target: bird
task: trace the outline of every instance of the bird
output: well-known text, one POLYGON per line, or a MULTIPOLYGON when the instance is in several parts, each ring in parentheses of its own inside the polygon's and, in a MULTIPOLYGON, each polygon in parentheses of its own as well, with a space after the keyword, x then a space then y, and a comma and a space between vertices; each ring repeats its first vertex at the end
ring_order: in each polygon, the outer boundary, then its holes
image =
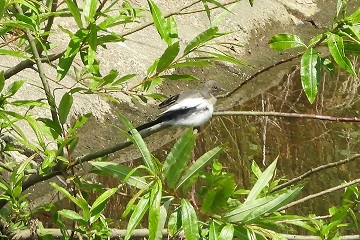
POLYGON ((187 127, 192 126, 198 131, 200 130, 200 126, 202 125, 211 119, 214 110, 214 106, 216 102, 216 99, 213 94, 225 90, 219 86, 215 80, 210 80, 205 82, 203 88, 199 90, 187 90, 183 91, 176 95, 175 95, 160 103, 158 107, 161 109, 166 107, 170 107, 158 115, 158 117, 154 120, 139 126, 135 128, 138 132, 157 126, 182 126, 187 127))

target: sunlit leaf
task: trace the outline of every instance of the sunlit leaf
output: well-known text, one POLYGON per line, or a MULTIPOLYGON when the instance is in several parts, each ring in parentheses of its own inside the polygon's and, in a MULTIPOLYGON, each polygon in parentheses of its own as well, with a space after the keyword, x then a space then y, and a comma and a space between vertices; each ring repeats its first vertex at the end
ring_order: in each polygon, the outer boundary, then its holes
POLYGON ((91 24, 90 25, 90 31, 88 37, 88 42, 89 46, 88 51, 88 67, 91 68, 94 62, 96 53, 97 45, 97 26, 93 23, 91 24))
POLYGON ((83 14, 84 14, 87 24, 94 22, 94 18, 96 14, 96 11, 98 0, 84 0, 83 14))
POLYGON ((169 80, 179 80, 192 81, 197 80, 199 79, 194 76, 185 74, 173 74, 169 75, 163 75, 159 76, 161 78, 165 78, 169 80))
POLYGON ((160 10, 154 2, 150 0, 148 0, 148 4, 150 8, 150 10, 154 23, 155 26, 161 38, 169 45, 171 45, 172 44, 170 40, 170 34, 167 22, 162 14, 160 10))
POLYGON ((88 33, 88 30, 79 29, 73 36, 72 34, 72 36, 68 46, 65 52, 60 59, 58 64, 57 71, 57 81, 59 81, 64 78, 70 68, 71 65, 75 57, 79 51, 81 42, 84 40, 88 33))
POLYGON ((73 132, 77 130, 87 122, 87 120, 93 115, 90 113, 88 113, 81 116, 81 117, 77 119, 73 125, 74 126, 71 126, 68 130, 68 135, 71 136, 73 132))
POLYGON ((142 197, 141 197, 132 214, 130 218, 126 229, 125 240, 126 240, 130 239, 133 232, 135 228, 143 218, 146 212, 149 207, 149 197, 150 196, 146 195, 142 197))
POLYGON ((327 33, 327 41, 329 49, 330 52, 336 63, 345 70, 351 74, 355 76, 356 76, 356 74, 354 68, 349 59, 345 56, 344 52, 344 48, 343 39, 339 36, 335 34, 331 33, 327 33))
POLYGON ((320 74, 320 68, 321 60, 318 53, 315 49, 311 48, 310 48, 306 50, 302 56, 301 61, 301 66, 300 70, 301 80, 302 86, 307 97, 310 103, 312 103, 315 101, 318 91, 318 83, 319 85, 321 75, 320 74))
POLYGON ((352 24, 356 24, 360 22, 360 8, 357 8, 357 10, 349 16, 345 18, 345 22, 347 20, 350 20, 352 24))
POLYGON ((170 188, 174 188, 176 183, 179 179, 184 169, 187 165, 190 159, 194 146, 196 136, 193 132, 193 128, 189 128, 175 144, 168 155, 163 165, 163 177, 170 188))
POLYGON ((79 9, 74 2, 75 1, 69 0, 65 0, 66 3, 69 9, 69 10, 73 17, 79 28, 83 28, 82 20, 81 19, 81 15, 79 9))
POLYGON ((145 180, 139 172, 140 171, 133 171, 133 169, 129 167, 119 164, 112 162, 88 161, 95 168, 91 171, 98 174, 106 175, 110 175, 118 178, 123 181, 127 180, 126 181, 126 183, 132 186, 134 186, 140 189, 144 188, 147 184, 145 180), (128 174, 133 173, 130 175, 128 174))
POLYGON ((32 59, 26 55, 25 52, 21 51, 19 51, 7 49, 0 48, 0 55, 4 55, 16 57, 22 58, 30 60, 32 59))
POLYGON ((252 201, 256 199, 261 192, 268 184, 274 175, 278 158, 276 158, 266 169, 261 175, 252 188, 248 196, 245 201, 246 202, 252 201))
POLYGON ((1 93, 3 89, 5 84, 4 72, 2 69, 0 72, 0 93, 1 93))
POLYGON ((162 187, 161 182, 156 182, 152 187, 150 194, 149 216, 149 239, 157 239, 158 234, 159 236, 159 231, 161 232, 162 229, 158 229, 159 225, 160 217, 160 209, 162 194, 162 187))
POLYGON ((87 223, 83 218, 81 215, 76 212, 72 210, 66 209, 61 209, 63 210, 59 210, 58 213, 59 214, 73 221, 79 222, 79 223, 83 225, 87 225, 87 223))
POLYGON ((90 209, 92 217, 91 221, 94 222, 100 217, 100 215, 103 211, 106 204, 109 199, 118 189, 119 188, 110 188, 103 193, 95 200, 90 209))
POLYGON ((60 123, 62 124, 66 123, 67 118, 73 103, 73 98, 71 94, 67 93, 65 93, 62 98, 59 105, 58 109, 59 119, 60 123))
POLYGON ((188 54, 190 52, 194 49, 203 44, 219 36, 224 35, 219 33, 218 32, 218 28, 216 27, 211 27, 198 35, 187 45, 184 51, 184 54, 188 54))
POLYGON ((344 46, 344 52, 347 54, 358 56, 360 56, 360 44, 355 43, 350 41, 345 41, 343 42, 344 46))
POLYGON ((225 225, 222 229, 218 238, 218 240, 224 240, 233 239, 234 231, 234 226, 232 224, 229 224, 225 225))
POLYGON ((169 46, 168 47, 165 51, 160 58, 158 63, 156 69, 157 72, 161 72, 165 70, 172 62, 176 57, 178 54, 180 50, 179 42, 177 42, 169 46))
POLYGON ((332 61, 327 58, 321 58, 320 60, 323 67, 329 71, 330 73, 335 74, 336 72, 335 66, 334 65, 332 61))
POLYGON ((179 189, 184 184, 193 176, 196 174, 203 168, 208 164, 221 153, 224 147, 225 146, 218 146, 202 155, 201 157, 197 159, 195 163, 190 166, 182 176, 178 182, 175 190, 179 189))
POLYGON ((16 81, 12 83, 8 86, 6 92, 5 90, 4 97, 7 98, 13 96, 22 86, 25 82, 25 80, 18 80, 20 81, 16 81))
POLYGON ((198 222, 197 217, 195 210, 189 201, 185 199, 181 199, 181 207, 182 225, 184 230, 185 236, 187 240, 198 240, 199 238, 198 222))
POLYGON ((292 48, 301 47, 306 47, 306 46, 300 38, 299 36, 291 34, 276 34, 270 39, 269 44, 271 48, 278 50, 284 50, 292 48))
POLYGON ((181 215, 178 210, 173 212, 170 216, 168 222, 168 231, 170 236, 173 236, 180 230, 181 226, 181 215))

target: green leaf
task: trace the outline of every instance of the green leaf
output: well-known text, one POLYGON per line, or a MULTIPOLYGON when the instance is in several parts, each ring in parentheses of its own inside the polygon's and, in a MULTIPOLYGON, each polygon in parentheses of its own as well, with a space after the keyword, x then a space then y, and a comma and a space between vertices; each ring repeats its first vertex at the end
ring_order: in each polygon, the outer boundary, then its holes
POLYGON ((349 59, 345 56, 344 51, 343 39, 339 36, 335 34, 331 33, 327 33, 327 41, 329 49, 330 52, 336 63, 345 70, 354 76, 356 76, 356 74, 354 68, 349 59))
POLYGON ((68 117, 68 115, 72 106, 73 102, 73 98, 71 94, 67 93, 65 93, 62 98, 61 100, 58 108, 59 120, 61 124, 65 124, 68 117))
POLYGON ((53 182, 50 182, 50 185, 60 192, 63 195, 79 207, 84 211, 89 210, 88 204, 87 204, 85 200, 85 202, 78 199, 73 196, 65 189, 53 182))
POLYGON ((243 220, 243 222, 247 224, 251 224, 253 222, 259 217, 266 213, 271 213, 275 211, 279 208, 284 206, 294 199, 297 196, 304 185, 294 187, 290 188, 279 195, 275 198, 263 205, 258 207, 252 211, 243 220))
POLYGON ((88 42, 89 46, 88 51, 88 61, 87 63, 89 68, 93 68, 92 67, 95 60, 96 51, 97 47, 97 28, 96 24, 92 23, 91 25, 90 23, 90 31, 88 37, 88 42))
POLYGON ((198 35, 187 45, 184 51, 184 55, 188 54, 189 53, 196 48, 201 45, 213 39, 222 35, 224 34, 218 33, 218 29, 215 25, 215 27, 211 27, 198 35))
POLYGON ((55 165, 55 161, 57 156, 56 157, 56 152, 52 150, 48 150, 47 153, 47 154, 44 160, 41 164, 40 171, 41 174, 44 174, 46 169, 47 169, 55 165))
POLYGON ((161 239, 161 237, 157 238, 162 229, 158 229, 159 225, 160 217, 160 209, 162 194, 162 187, 161 182, 157 181, 153 186, 150 193, 150 197, 149 216, 149 239, 161 239))
POLYGON ((360 44, 355 43, 351 41, 343 41, 344 47, 344 52, 347 54, 358 56, 360 56, 360 44))
POLYGON ((83 25, 81 19, 81 15, 79 9, 74 2, 75 1, 69 0, 65 0, 66 3, 70 12, 74 18, 74 19, 77 24, 77 25, 79 28, 83 28, 83 25))
POLYGON ((301 66, 300 70, 301 80, 302 86, 307 97, 310 103, 312 103, 315 101, 318 91, 318 85, 320 81, 321 74, 320 70, 321 60, 318 53, 315 49, 311 48, 310 48, 306 50, 302 56, 301 61, 301 66))
POLYGON ((181 209, 182 225, 184 230, 185 236, 187 240, 198 240, 199 238, 198 222, 197 217, 195 210, 191 204, 187 199, 181 199, 181 209))
POLYGON ((45 151, 46 147, 46 146, 43 135, 43 132, 40 126, 37 121, 29 116, 27 116, 26 119, 28 123, 34 132, 37 138, 39 144, 45 151))
POLYGON ((57 213, 73 221, 79 222, 80 223, 85 226, 87 225, 87 223, 83 218, 81 215, 76 212, 72 210, 64 209, 60 210, 57 213))
POLYGON ((196 134, 193 134, 193 128, 190 127, 175 144, 168 155, 163 165, 163 177, 170 188, 174 188, 176 183, 179 179, 184 169, 187 165, 189 161, 193 151, 194 145, 196 138, 196 134))
POLYGON ((123 76, 111 83, 112 86, 116 86, 121 84, 126 81, 138 75, 136 74, 130 74, 123 76))
POLYGON ((196 174, 203 168, 211 161, 219 155, 223 150, 224 146, 218 146, 202 155, 201 157, 197 159, 195 163, 191 165, 187 171, 186 171, 178 182, 175 190, 179 189, 184 184, 193 176, 196 174))
POLYGON ((154 2, 150 0, 147 1, 150 8, 150 10, 154 23, 155 26, 160 36, 169 46, 171 45, 170 34, 167 22, 162 14, 160 10, 154 2))
POLYGON ((181 214, 179 214, 179 209, 178 209, 172 213, 169 218, 168 225, 168 231, 170 236, 172 237, 180 230, 181 226, 181 214))
POLYGON ((229 224, 225 225, 222 229, 218 238, 218 240, 224 240, 233 239, 234 231, 234 226, 232 224, 229 224))
POLYGON ((171 64, 178 54, 180 50, 179 42, 175 42, 175 43, 169 46, 168 47, 159 59, 156 69, 157 72, 161 72, 168 68, 170 64, 171 64))
POLYGON ((135 228, 143 218, 146 212, 149 207, 149 197, 150 196, 146 195, 142 197, 141 197, 132 214, 129 220, 129 222, 127 226, 125 237, 125 240, 127 240, 131 238, 132 232, 133 232, 135 228))
POLYGON ((59 81, 63 79, 67 73, 75 57, 79 51, 81 43, 83 42, 86 37, 88 33, 88 30, 80 29, 74 34, 76 35, 71 35, 71 39, 67 48, 65 52, 60 59, 58 64, 57 71, 57 81, 59 81))
POLYGON ((166 19, 167 26, 166 24, 167 31, 169 35, 168 45, 170 46, 179 41, 178 37, 178 33, 177 26, 175 20, 173 16, 171 16, 166 19))
POLYGON ((123 165, 110 162, 89 161, 89 163, 95 168, 91 171, 98 174, 107 175, 111 175, 118 178, 123 181, 127 180, 126 181, 126 183, 132 186, 134 186, 140 189, 142 189, 146 187, 147 183, 138 171, 133 171, 135 170, 131 168, 123 165))
POLYGON ((354 25, 360 22, 360 8, 358 8, 355 12, 346 18, 345 21, 348 20, 350 20, 353 25, 354 23, 354 25))
POLYGON ((295 186, 297 187, 290 188, 281 194, 275 194, 260 198, 250 201, 244 203, 232 210, 224 214, 224 220, 230 222, 240 222, 243 224, 249 224, 253 222, 265 213, 270 213, 275 211, 279 208, 285 205, 295 198, 298 193, 299 193, 303 186, 295 186))
POLYGON ((79 118, 77 119, 73 125, 73 126, 68 129, 67 135, 70 136, 72 135, 74 131, 78 130, 81 126, 83 126, 92 115, 91 113, 86 113, 88 114, 83 115, 79 118))
POLYGON ((204 213, 213 213, 213 214, 220 210, 222 207, 226 206, 230 197, 234 191, 236 185, 234 180, 234 176, 231 174, 225 174, 227 175, 219 176, 218 178, 208 190, 203 198, 203 200, 201 208, 204 213))
POLYGON ((278 158, 276 158, 267 168, 261 175, 251 190, 246 200, 245 199, 245 203, 251 201, 255 200, 261 192, 268 184, 274 175, 278 158))
POLYGON ((199 79, 191 75, 183 74, 172 74, 170 75, 162 75, 158 77, 163 78, 165 78, 171 80, 177 80, 192 81, 197 80, 199 79))
POLYGON ((30 60, 34 61, 24 53, 26 52, 20 51, 19 51, 7 49, 0 48, 0 55, 4 55, 11 56, 15 57, 22 58, 29 60, 30 60))
POLYGON ((94 16, 95 18, 96 13, 98 0, 84 0, 84 4, 83 11, 84 16, 87 23, 88 24, 89 24, 95 21, 94 16))
POLYGON ((284 50, 292 48, 301 47, 305 47, 306 49, 306 46, 300 38, 299 36, 291 34, 276 34, 270 39, 269 44, 271 48, 278 50, 284 50))
POLYGON ((255 0, 249 0, 249 3, 251 7, 253 7, 254 1, 255 0))
MULTIPOLYGON (((223 52, 219 53, 207 51, 198 51, 201 52, 206 53, 215 57, 215 58, 211 59, 214 61, 222 61, 232 63, 236 65, 243 66, 247 66, 246 64, 239 60, 223 52)), ((217 51, 219 51, 218 49, 217 51)))
POLYGON ((1 1, 0 4, 0 21, 3 17, 3 16, 5 9, 5 2, 7 1, 1 1))
POLYGON ((4 71, 2 71, 4 70, 0 71, 0 93, 1 93, 3 89, 5 84, 4 71))
POLYGON ((112 195, 117 192, 118 188, 110 188, 103 193, 95 200, 90 209, 91 214, 92 218, 91 219, 91 223, 95 222, 100 216, 104 209, 107 202, 112 195))
POLYGON ((211 63, 206 61, 194 61, 191 59, 187 59, 183 62, 179 62, 171 65, 170 68, 177 68, 186 67, 203 66, 207 66, 211 65, 211 63))
POLYGON ((25 82, 25 80, 18 80, 20 81, 16 81, 10 84, 7 88, 6 92, 4 93, 4 97, 7 98, 13 96, 22 86, 25 82))
POLYGON ((336 73, 335 67, 332 61, 327 58, 320 58, 321 65, 331 73, 334 74, 336 73))

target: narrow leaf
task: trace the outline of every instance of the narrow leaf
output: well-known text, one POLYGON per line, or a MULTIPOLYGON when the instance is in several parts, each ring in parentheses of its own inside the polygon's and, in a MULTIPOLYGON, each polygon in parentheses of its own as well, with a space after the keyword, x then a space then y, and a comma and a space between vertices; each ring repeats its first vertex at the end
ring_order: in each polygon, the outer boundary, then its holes
POLYGON ((62 98, 59 105, 58 109, 59 119, 60 123, 62 124, 66 123, 67 118, 73 103, 73 98, 71 94, 67 93, 65 93, 62 98))
POLYGON ((185 236, 187 240, 198 240, 199 238, 198 222, 197 217, 195 210, 189 201, 185 199, 181 199, 181 209, 182 225, 184 230, 185 236))
POLYGON ((5 84, 4 72, 2 69, 0 72, 0 93, 1 93, 3 89, 5 84))
POLYGON ((87 223, 83 218, 81 215, 76 212, 72 210, 64 209, 60 210, 59 209, 58 214, 59 214, 73 221, 75 221, 81 223, 83 225, 87 225, 87 223))
POLYGON ((92 23, 96 19, 94 19, 96 12, 96 11, 98 0, 84 0, 84 4, 83 13, 85 17, 85 19, 87 23, 88 24, 92 23))
POLYGON ((245 202, 248 202, 256 199, 261 192, 263 188, 265 188, 268 184, 272 178, 274 174, 278 158, 276 158, 262 174, 253 187, 250 192, 245 202))
POLYGON ((184 51, 184 54, 188 54, 189 53, 194 49, 201 45, 202 44, 207 42, 210 40, 219 36, 221 36, 222 35, 218 33, 218 28, 216 27, 211 27, 198 35, 187 45, 184 51))
POLYGON ((201 157, 197 159, 195 163, 190 166, 189 168, 183 175, 177 184, 175 190, 179 189, 184 184, 193 176, 196 174, 203 168, 208 164, 215 158, 223 151, 224 146, 218 146, 202 155, 201 157))
POLYGON ((118 178, 123 181, 127 180, 126 181, 126 183, 132 186, 134 186, 140 189, 146 187, 147 183, 141 176, 139 172, 137 171, 133 171, 133 169, 129 167, 111 162, 110 162, 89 161, 90 164, 94 167, 92 171, 93 172, 104 175, 111 175, 118 178))
POLYGON ((18 80, 20 81, 16 81, 10 84, 7 88, 6 92, 4 93, 4 97, 10 97, 14 95, 22 86, 25 82, 25 80, 18 80))
POLYGON ((169 34, 170 36, 169 30, 167 26, 167 23, 165 19, 160 10, 154 2, 150 0, 148 0, 148 4, 150 8, 150 10, 154 23, 155 26, 161 38, 169 45, 171 45, 170 39, 169 34))
POLYGON ((143 218, 146 212, 149 207, 149 199, 148 195, 141 197, 140 199, 134 210, 134 211, 131 216, 128 223, 125 236, 125 240, 126 240, 130 239, 133 232, 136 227, 143 218))
POLYGON ((355 76, 356 76, 356 74, 354 68, 349 59, 345 56, 344 52, 344 48, 343 39, 339 36, 335 34, 331 33, 327 33, 327 41, 329 49, 330 52, 336 63, 342 68, 351 74, 355 76))
POLYGON ((299 36, 291 34, 276 34, 270 39, 269 44, 271 48, 278 50, 284 50, 292 48, 301 47, 306 47, 306 46, 300 38, 299 36))
POLYGON ((81 19, 81 15, 79 9, 74 2, 75 1, 69 0, 65 0, 66 3, 70 12, 72 15, 76 23, 79 28, 83 28, 83 25, 81 19))
POLYGON ((168 68, 169 66, 176 57, 178 54, 180 50, 179 42, 177 42, 169 46, 168 47, 165 51, 160 58, 158 63, 156 69, 157 72, 161 72, 168 68))
POLYGON ((232 224, 229 224, 225 225, 222 229, 218 238, 218 240, 224 240, 233 239, 234 231, 234 226, 232 224))
POLYGON ((95 60, 96 51, 97 47, 97 28, 96 24, 92 23, 91 25, 90 23, 90 31, 88 37, 88 42, 89 46, 88 51, 88 59, 87 63, 89 68, 92 68, 93 64, 95 60))
POLYGON ((308 48, 304 53, 301 59, 301 67, 300 71, 301 79, 302 86, 308 99, 311 104, 315 101, 318 91, 318 85, 320 81, 321 73, 320 75, 320 70, 321 60, 318 53, 315 49, 311 48, 308 48))
POLYGON ((176 183, 179 179, 184 169, 187 165, 190 159, 194 146, 196 136, 193 132, 193 128, 188 128, 186 132, 183 135, 176 143, 171 150, 166 159, 163 165, 163 177, 170 188, 174 188, 176 183))
POLYGON ((32 60, 31 58, 26 55, 23 51, 19 51, 7 49, 2 49, 1 47, 0 51, 0 55, 4 55, 11 56, 15 57, 22 58, 30 60, 32 60))
POLYGON ((150 197, 149 216, 149 239, 157 239, 158 234, 158 230, 160 218, 160 209, 162 194, 162 187, 161 182, 156 182, 153 186, 150 193, 150 197))

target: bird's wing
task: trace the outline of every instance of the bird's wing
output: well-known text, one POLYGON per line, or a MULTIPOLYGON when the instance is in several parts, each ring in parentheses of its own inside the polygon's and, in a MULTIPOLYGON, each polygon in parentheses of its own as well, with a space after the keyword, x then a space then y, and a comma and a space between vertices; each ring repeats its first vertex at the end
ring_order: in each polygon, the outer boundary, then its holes
POLYGON ((178 102, 169 108, 165 111, 160 114, 160 116, 165 114, 166 113, 181 111, 188 110, 195 108, 200 105, 204 103, 204 99, 200 97, 198 98, 187 98, 178 102))
POLYGON ((181 94, 176 94, 178 95, 175 95, 171 97, 160 103, 158 107, 159 107, 159 109, 169 106, 177 101, 180 95, 181 94))

